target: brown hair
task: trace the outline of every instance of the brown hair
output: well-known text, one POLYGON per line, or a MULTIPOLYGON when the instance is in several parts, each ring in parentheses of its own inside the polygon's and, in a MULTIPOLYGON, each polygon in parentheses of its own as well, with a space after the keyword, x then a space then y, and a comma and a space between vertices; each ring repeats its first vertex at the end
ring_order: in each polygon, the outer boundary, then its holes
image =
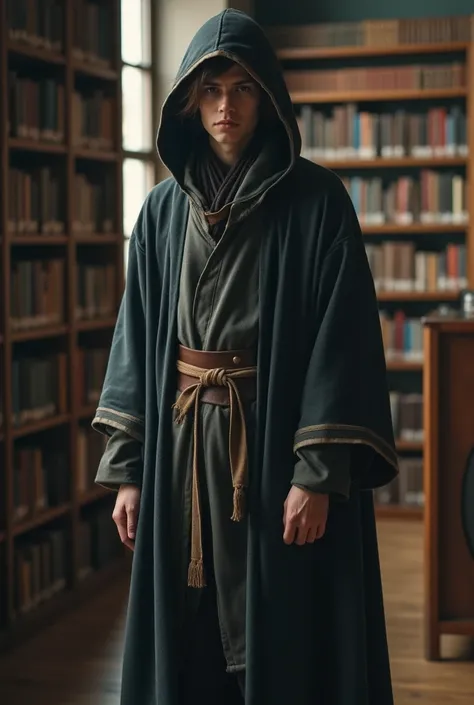
MULTIPOLYGON (((216 78, 226 72, 234 66, 236 62, 225 56, 216 56, 204 61, 191 75, 181 88, 179 116, 185 118, 193 118, 198 114, 201 94, 203 86, 211 80, 216 78)), ((265 120, 275 119, 276 115, 270 98, 267 92, 262 89, 261 115, 265 120)))

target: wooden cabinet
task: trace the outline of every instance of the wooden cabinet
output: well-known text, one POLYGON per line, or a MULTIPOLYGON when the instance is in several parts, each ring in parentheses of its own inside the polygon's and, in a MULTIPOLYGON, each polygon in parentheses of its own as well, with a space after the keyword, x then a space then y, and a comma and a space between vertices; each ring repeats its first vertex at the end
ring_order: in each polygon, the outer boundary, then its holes
POLYGON ((424 322, 424 342, 425 358, 423 375, 425 446, 424 450, 425 524, 425 655, 428 660, 441 659, 440 638, 443 634, 474 635, 474 554, 469 540, 474 524, 474 494, 471 489, 474 478, 474 340, 474 321, 427 318, 424 322))

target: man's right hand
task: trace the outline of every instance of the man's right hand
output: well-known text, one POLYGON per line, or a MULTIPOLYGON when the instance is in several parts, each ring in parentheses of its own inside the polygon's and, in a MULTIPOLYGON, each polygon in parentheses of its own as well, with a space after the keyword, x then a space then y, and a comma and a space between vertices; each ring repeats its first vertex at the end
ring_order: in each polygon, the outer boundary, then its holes
POLYGON ((119 489, 112 517, 117 527, 120 538, 123 544, 133 551, 137 527, 140 502, 141 490, 137 485, 127 484, 122 484, 119 489))

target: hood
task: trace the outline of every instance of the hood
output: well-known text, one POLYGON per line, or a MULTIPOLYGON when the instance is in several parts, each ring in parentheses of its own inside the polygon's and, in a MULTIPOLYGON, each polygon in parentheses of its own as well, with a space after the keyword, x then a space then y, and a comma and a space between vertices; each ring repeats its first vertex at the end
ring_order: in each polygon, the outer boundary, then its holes
POLYGON ((190 154, 195 134, 178 115, 178 90, 181 85, 203 61, 219 55, 226 56, 238 63, 259 83, 269 96, 281 122, 281 126, 288 143, 288 165, 282 176, 292 168, 301 150, 301 139, 292 104, 277 57, 268 39, 260 26, 251 18, 240 10, 228 9, 212 17, 200 28, 191 41, 183 58, 171 90, 163 104, 156 142, 157 149, 160 159, 182 187, 186 164, 190 154))

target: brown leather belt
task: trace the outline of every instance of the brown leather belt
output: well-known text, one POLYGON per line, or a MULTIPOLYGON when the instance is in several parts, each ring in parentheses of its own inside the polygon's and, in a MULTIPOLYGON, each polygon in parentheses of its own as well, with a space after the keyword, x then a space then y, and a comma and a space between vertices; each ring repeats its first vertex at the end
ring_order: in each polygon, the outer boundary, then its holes
MULTIPOLYGON (((208 370, 217 369, 225 369, 229 370, 256 366, 255 352, 247 350, 223 351, 209 351, 193 350, 179 345, 179 359, 184 363, 199 368, 208 370)), ((200 398, 201 402, 224 406, 229 406, 230 402, 229 390, 228 386, 207 386, 201 391, 200 398)), ((241 400, 245 402, 255 401, 256 395, 256 376, 239 378, 235 380, 241 400)), ((196 378, 178 371, 178 391, 183 392, 192 385, 196 383, 196 378)))
POLYGON ((257 370, 254 351, 242 350, 220 352, 192 350, 180 345, 177 364, 178 374, 178 387, 181 393, 173 406, 177 410, 176 423, 182 423, 190 411, 194 411, 192 506, 191 557, 188 572, 188 585, 192 587, 204 587, 206 583, 203 564, 203 555, 200 498, 198 475, 198 446, 199 405, 205 401, 220 405, 230 405, 229 428, 229 458, 234 492, 232 521, 242 521, 244 514, 244 496, 248 481, 248 468, 246 426, 243 401, 255 399, 257 370))

